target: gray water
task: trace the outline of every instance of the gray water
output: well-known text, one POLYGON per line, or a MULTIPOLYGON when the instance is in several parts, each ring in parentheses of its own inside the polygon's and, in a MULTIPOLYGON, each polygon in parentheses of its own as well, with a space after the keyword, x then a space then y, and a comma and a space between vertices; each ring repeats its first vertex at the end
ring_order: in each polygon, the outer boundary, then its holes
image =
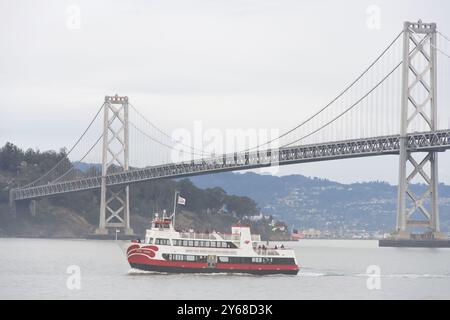
POLYGON ((158 274, 132 271, 129 266, 119 242, 111 241, 77 240, 17 239, 0 239, 0 299, 7 299, 450 299, 450 249, 377 248, 377 241, 309 240, 284 244, 295 249, 301 272, 296 276, 260 276, 242 275, 158 274), (79 287, 74 285, 73 277, 77 275, 67 273, 69 266, 79 266, 79 287), (370 265, 378 266, 381 273, 379 277, 369 278, 366 272, 370 265))

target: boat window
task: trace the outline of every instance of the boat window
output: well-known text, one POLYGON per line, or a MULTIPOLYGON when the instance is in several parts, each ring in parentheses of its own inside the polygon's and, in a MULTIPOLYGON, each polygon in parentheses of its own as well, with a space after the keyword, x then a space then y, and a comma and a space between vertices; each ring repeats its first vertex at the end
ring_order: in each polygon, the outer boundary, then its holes
POLYGON ((205 247, 209 247, 210 246, 210 242, 209 241, 205 241, 205 247))
POLYGON ((252 263, 262 263, 262 258, 256 257, 257 258, 252 258, 252 263))
POLYGON ((186 261, 195 261, 195 256, 193 255, 187 255, 186 257, 186 261))
POLYGON ((224 263, 228 263, 229 261, 229 257, 219 257, 219 261, 224 263))
POLYGON ((187 240, 183 240, 183 246, 187 246, 188 245, 188 241, 187 240))
POLYGON ((199 241, 197 240, 195 241, 194 242, 194 246, 197 247, 199 246, 199 241))
POLYGON ((223 248, 227 248, 227 243, 226 242, 222 242, 222 246, 223 248))
POLYGON ((153 238, 148 238, 148 241, 145 243, 149 244, 153 244, 153 238))
POLYGON ((211 247, 216 247, 216 242, 212 241, 211 243, 211 247))
POLYGON ((169 239, 161 239, 159 238, 155 240, 155 244, 160 245, 170 245, 169 239))
POLYGON ((189 246, 193 247, 191 246, 193 246, 193 241, 191 239, 189 242, 189 246))

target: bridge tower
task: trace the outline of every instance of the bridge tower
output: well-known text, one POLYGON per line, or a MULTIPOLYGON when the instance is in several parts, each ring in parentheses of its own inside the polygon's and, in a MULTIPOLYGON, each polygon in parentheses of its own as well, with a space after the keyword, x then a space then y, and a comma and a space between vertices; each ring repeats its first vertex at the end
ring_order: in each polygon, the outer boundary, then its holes
POLYGON ((419 127, 425 127, 427 131, 437 131, 437 67, 436 44, 436 23, 404 22, 403 47, 403 64, 401 110, 399 174, 397 228, 395 236, 400 239, 409 239, 411 236, 410 232, 415 228, 427 228, 433 238, 441 238, 439 223, 438 192, 438 152, 410 152, 407 148, 408 143, 406 135, 419 127), (414 179, 418 179, 426 185, 426 191, 418 196, 410 187, 414 179))
POLYGON ((129 170, 129 135, 128 112, 129 108, 128 101, 128 97, 122 97, 116 96, 106 96, 104 104, 103 144, 102 153, 102 172, 100 213, 99 228, 94 232, 98 235, 107 235, 110 228, 119 228, 123 231, 125 235, 132 235, 133 231, 130 227, 129 196, 129 185, 115 187, 107 186, 106 181, 107 174, 117 172, 129 170))

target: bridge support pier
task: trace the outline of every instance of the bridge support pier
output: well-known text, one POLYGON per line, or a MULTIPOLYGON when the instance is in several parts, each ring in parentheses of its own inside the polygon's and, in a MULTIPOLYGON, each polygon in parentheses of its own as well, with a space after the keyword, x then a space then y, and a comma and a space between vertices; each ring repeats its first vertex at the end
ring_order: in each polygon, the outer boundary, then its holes
POLYGON ((103 148, 102 155, 102 172, 101 195, 99 226, 94 233, 99 236, 105 236, 109 234, 109 230, 118 231, 122 232, 121 236, 128 236, 133 235, 133 231, 130 226, 129 197, 129 186, 118 186, 114 187, 108 186, 107 175, 111 173, 125 171, 129 170, 129 138, 128 115, 128 97, 121 97, 115 96, 106 96, 104 106, 103 148))
POLYGON ((37 200, 23 200, 19 201, 14 201, 12 206, 11 207, 12 211, 14 215, 19 217, 36 216, 37 210, 37 200))
POLYGON ((436 96, 437 81, 436 46, 436 23, 427 24, 420 21, 417 23, 405 22, 403 38, 403 66, 400 144, 397 226, 394 238, 399 240, 417 238, 413 233, 426 227, 425 233, 420 234, 420 238, 439 239, 443 237, 439 224, 438 189, 438 152, 414 152, 408 151, 408 133, 425 129, 433 132, 437 130, 437 107, 436 96), (425 190, 412 190, 411 185, 415 182, 421 182, 426 186, 425 190))

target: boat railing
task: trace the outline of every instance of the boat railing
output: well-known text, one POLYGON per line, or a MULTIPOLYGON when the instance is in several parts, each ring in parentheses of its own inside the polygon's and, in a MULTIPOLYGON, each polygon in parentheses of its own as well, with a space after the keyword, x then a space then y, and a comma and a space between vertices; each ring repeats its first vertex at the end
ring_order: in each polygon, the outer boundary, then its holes
POLYGON ((180 236, 182 239, 203 240, 216 240, 216 237, 213 235, 215 234, 207 233, 197 233, 191 232, 179 232, 180 236))
MULTIPOLYGON (((206 233, 184 232, 179 232, 181 238, 184 239, 189 239, 210 240, 222 240, 220 239, 231 241, 240 241, 242 237, 238 234, 233 234, 211 233, 206 233), (220 238, 216 237, 219 236, 220 238)), ((251 240, 259 242, 261 239, 260 240, 260 235, 252 234, 251 236, 251 240)))
POLYGON ((219 234, 222 239, 232 241, 240 241, 240 237, 241 238, 239 234, 220 234, 222 233, 219 234))
POLYGON ((279 250, 273 249, 265 248, 254 248, 254 251, 259 255, 263 255, 276 256, 280 255, 278 251, 279 250))
MULTIPOLYGON (((219 234, 224 240, 239 241, 241 240, 241 236, 238 234, 223 234, 219 233, 219 234)), ((255 241, 257 242, 261 241, 261 239, 260 235, 256 234, 252 234, 251 236, 251 240, 255 242, 255 241)))

